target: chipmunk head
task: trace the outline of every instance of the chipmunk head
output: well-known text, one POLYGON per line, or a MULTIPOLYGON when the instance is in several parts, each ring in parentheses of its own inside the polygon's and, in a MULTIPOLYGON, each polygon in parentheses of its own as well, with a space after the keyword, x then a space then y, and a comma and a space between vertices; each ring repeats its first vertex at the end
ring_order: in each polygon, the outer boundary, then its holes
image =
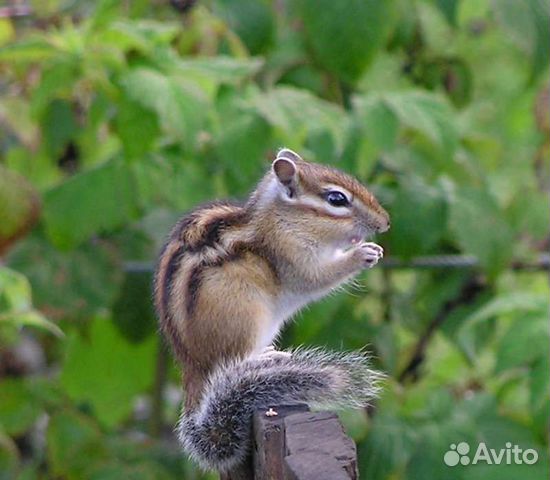
POLYGON ((281 149, 273 163, 271 171, 267 178, 268 183, 266 194, 282 205, 289 221, 296 225, 299 221, 300 229, 310 231, 313 237, 322 239, 328 242, 347 243, 357 242, 374 233, 387 231, 390 225, 388 213, 384 210, 372 194, 357 179, 335 169, 322 165, 306 162, 296 153, 288 149, 281 149))

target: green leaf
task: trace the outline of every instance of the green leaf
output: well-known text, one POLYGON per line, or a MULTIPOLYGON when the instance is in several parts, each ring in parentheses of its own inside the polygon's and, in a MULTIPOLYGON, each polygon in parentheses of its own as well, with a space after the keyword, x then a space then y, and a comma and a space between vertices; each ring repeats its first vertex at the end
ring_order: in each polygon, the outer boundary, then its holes
POLYGON ((151 54, 155 49, 155 47, 169 44, 177 35, 179 31, 179 25, 164 22, 160 22, 152 20, 134 20, 120 19, 113 22, 104 30, 99 30, 97 41, 103 45, 107 44, 124 51, 130 51, 134 50, 146 54, 151 54))
MULTIPOLYGON (((199 468, 182 454, 180 448, 170 449, 162 442, 152 442, 147 439, 143 440, 132 438, 127 435, 123 436, 119 435, 107 437, 107 444, 110 452, 116 457, 118 466, 135 466, 150 473, 150 468, 154 468, 155 478, 162 478, 169 472, 171 478, 184 479, 191 478, 199 480, 217 480, 218 476, 214 471, 207 474, 203 472, 199 474, 199 468)), ((98 477, 103 471, 107 475, 115 466, 115 462, 106 462, 104 471, 101 467, 97 470, 98 477)))
MULTIPOLYGON (((15 136, 20 143, 27 146, 32 145, 36 145, 40 142, 39 135, 39 129, 31 115, 31 109, 27 100, 21 96, 3 96, 0 105, 0 116, 2 117, 3 127, 2 132, 9 133, 15 136)), ((28 152, 33 154, 33 162, 40 162, 40 156, 36 155, 36 152, 28 152)), ((8 150, 8 157, 16 152, 18 147, 8 150)), ((22 170, 16 169, 21 173, 27 173, 28 170, 22 170)), ((11 167, 10 162, 6 162, 7 166, 11 167)))
POLYGON ((116 297, 121 276, 119 260, 114 256, 112 247, 103 243, 85 244, 68 254, 58 251, 44 236, 33 235, 18 247, 10 257, 9 266, 25 274, 31 283, 33 289, 34 305, 53 319, 83 319, 105 308, 109 308, 116 297), (40 260, 47 257, 47 263, 40 260))
MULTIPOLYGON (((60 108, 59 101, 66 105, 57 97, 68 98, 73 88, 79 77, 80 67, 78 60, 72 57, 66 59, 65 57, 47 66, 42 72, 40 83, 39 83, 32 93, 31 104, 33 115, 38 118, 43 118, 46 109, 60 108)), ((58 125, 51 125, 47 124, 48 117, 46 117, 42 123, 46 131, 53 129, 47 135, 56 135, 55 127, 58 125)), ((53 114, 50 112, 45 115, 53 114)))
MULTIPOLYGON (((128 71, 121 81, 122 86, 128 95, 135 101, 140 103, 145 107, 157 112, 160 114, 165 113, 170 106, 172 100, 172 96, 170 92, 170 83, 166 76, 154 70, 145 68, 138 68, 128 71)), ((181 122, 176 113, 170 120, 181 122)))
MULTIPOLYGON (((212 198, 216 191, 214 187, 210 173, 203 163, 186 158, 182 159, 180 151, 176 150, 172 152, 165 151, 160 155, 150 156, 133 163, 131 167, 135 177, 140 203, 145 209, 155 206, 167 204, 179 211, 191 208, 199 203, 212 198)), ((154 232, 158 235, 162 232, 154 232)))
POLYGON ((7 378, 0 381, 0 397, 2 400, 0 403, 0 431, 3 431, 12 436, 20 436, 30 429, 41 413, 41 407, 34 397, 23 379, 11 379, 7 378))
POLYGON ((410 92, 382 94, 382 99, 385 103, 399 119, 402 124, 410 129, 420 133, 440 147, 445 154, 450 155, 456 150, 458 142, 458 136, 456 128, 454 124, 452 111, 448 105, 437 96, 432 94, 420 91, 408 91, 410 92))
MULTIPOLYGON (((458 401, 449 394, 444 395, 444 390, 437 391, 432 388, 429 398, 425 399, 426 408, 421 412, 416 412, 411 421, 411 427, 415 433, 415 448, 406 469, 406 478, 449 478, 449 472, 453 472, 451 478, 468 479, 484 465, 455 466, 452 471, 443 463, 443 456, 449 449, 451 444, 462 442, 468 443, 471 449, 475 449, 480 442, 484 442, 488 448, 498 449, 505 448, 506 442, 519 445, 523 449, 537 447, 533 434, 527 427, 498 414, 497 404, 494 398, 487 394, 472 394, 458 401)), ((501 465, 492 465, 491 468, 506 470, 509 466, 505 462, 501 465)), ((527 469, 526 476, 532 470, 527 469)), ((470 460, 473 454, 471 450, 470 460)))
POLYGON ((440 84, 445 86, 446 91, 453 104, 458 107, 463 107, 469 103, 471 99, 473 90, 473 75, 471 70, 467 63, 461 59, 447 59, 442 62, 440 73, 441 75, 440 84))
POLYGON ((365 410, 353 409, 347 409, 337 413, 343 425, 346 432, 354 441, 358 441, 365 437, 368 429, 368 422, 365 410))
POLYGON ((377 147, 382 150, 392 150, 396 142, 399 129, 399 120, 391 108, 387 105, 377 96, 368 96, 358 99, 356 106, 360 113, 363 124, 366 137, 372 140, 377 147))
POLYGON ((548 69, 548 57, 550 53, 550 7, 547 1, 535 0, 526 0, 522 2, 517 2, 513 0, 500 0, 492 2, 492 7, 498 22, 514 42, 531 57, 532 65, 532 77, 535 78, 548 69))
POLYGON ((443 14, 451 26, 456 26, 457 16, 457 8, 460 0, 436 0, 436 4, 443 14))
POLYGON ((472 324, 480 323, 496 316, 517 312, 521 312, 525 314, 530 314, 534 313, 544 317, 550 307, 547 299, 544 295, 522 292, 518 293, 512 293, 498 296, 477 311, 467 319, 467 323, 472 324))
POLYGON ((38 194, 32 186, 23 176, 0 165, 0 254, 10 246, 13 242, 26 233, 37 219, 40 211, 40 200, 38 194))
MULTIPOLYGON (((550 402, 550 357, 548 354, 548 349, 542 352, 542 354, 533 364, 530 370, 530 404, 533 411, 543 411, 547 418, 550 414, 548 409, 550 402)), ((548 331, 546 330, 543 335, 548 336, 548 331)))
POLYGON ((0 61, 9 62, 25 62, 45 61, 57 54, 57 49, 48 41, 44 38, 38 37, 31 37, 16 43, 6 45, 0 48, 0 61))
POLYGON ((0 47, 5 45, 13 39, 15 35, 15 30, 13 25, 9 18, 2 18, 0 21, 0 47))
POLYGON ((215 5, 215 11, 226 21, 229 26, 241 39, 248 49, 251 54, 255 55, 266 52, 273 43, 275 31, 275 25, 274 16, 269 3, 264 0, 219 0, 215 5))
POLYGON ((372 327, 368 324, 368 315, 354 315, 353 305, 348 295, 341 293, 330 300, 326 299, 312 305, 302 313, 299 322, 292 326, 292 344, 314 344, 321 345, 331 349, 362 349, 372 338, 372 327))
POLYGON ((340 1, 326 0, 301 0, 299 10, 302 18, 304 35, 306 40, 311 47, 316 58, 321 65, 345 81, 351 83, 357 81, 387 39, 395 20, 393 1, 363 0, 344 0, 340 1))
MULTIPOLYGON (((406 478, 415 479, 430 478, 443 480, 450 477, 449 472, 449 468, 443 461, 444 454, 449 448, 451 444, 456 442, 457 434, 451 422, 442 424, 428 421, 424 424, 416 427, 418 436, 414 451, 411 456, 406 469, 406 478)), ((466 480, 467 476, 463 476, 463 473, 458 466, 452 473, 453 480, 466 480)))
POLYGON ((16 327, 29 326, 34 327, 51 332, 58 336, 63 336, 61 329, 51 322, 38 312, 32 309, 31 294, 31 289, 28 281, 22 274, 0 266, 0 326, 9 324, 16 327))
POLYGON ((491 0, 461 0, 458 6, 458 22, 461 27, 465 28, 475 22, 486 18, 490 9, 491 0))
POLYGON ((31 289, 28 280, 20 273, 0 265, 0 312, 6 311, 10 312, 17 311, 23 311, 28 310, 31 306, 31 289))
POLYGON ((153 338, 138 345, 129 344, 117 331, 111 321, 103 318, 96 318, 93 322, 87 338, 74 334, 68 338, 66 356, 60 378, 61 383, 71 397, 76 401, 89 403, 98 419, 105 425, 112 427, 129 415, 133 407, 132 402, 137 395, 143 392, 152 384, 157 340, 153 338))
POLYGON ((548 3, 540 0, 531 0, 530 5, 534 19, 535 27, 537 34, 535 47, 533 51, 533 58, 532 79, 535 79, 543 73, 548 70, 548 59, 550 55, 550 7, 548 3))
MULTIPOLYGON (((475 360, 477 350, 476 346, 482 336, 480 331, 487 331, 494 334, 494 327, 490 322, 496 317, 500 317, 504 315, 515 314, 522 314, 520 318, 526 322, 530 319, 537 316, 545 317, 548 310, 548 303, 543 296, 523 293, 517 293, 498 296, 487 302, 480 308, 475 311, 464 319, 463 319, 457 332, 457 340, 471 360, 475 360)), ((510 355, 508 358, 508 353, 504 352, 504 358, 497 358, 497 362, 502 362, 504 367, 508 361, 513 361, 517 353, 513 352, 514 347, 513 345, 508 348, 510 355)), ((527 335, 529 328, 525 330, 518 324, 518 330, 527 335)), ((526 353, 529 355, 531 351, 529 347, 526 353)), ((515 334, 511 334, 510 340, 512 340, 515 334)))
POLYGON ((447 223, 448 210, 443 192, 440 188, 430 186, 419 179, 413 178, 403 182, 396 195, 391 207, 392 217, 392 227, 388 233, 388 238, 391 254, 408 258, 430 252, 441 239, 445 231, 447 223))
POLYGON ((147 155, 159 133, 159 128, 157 115, 150 110, 143 107, 142 105, 123 96, 118 106, 118 110, 115 122, 117 130, 122 142, 126 158, 130 160, 147 155))
POLYGON ((342 109, 313 95, 307 91, 289 87, 277 87, 267 93, 259 92, 252 96, 251 103, 265 120, 283 133, 288 144, 301 144, 306 137, 312 132, 327 131, 331 134, 338 150, 344 149, 345 136, 349 123, 349 119, 342 109))
POLYGON ((497 354, 497 362, 495 368, 495 373, 501 373, 508 369, 521 366, 528 366, 538 360, 548 358, 548 343, 550 340, 550 329, 546 312, 546 316, 524 314, 520 314, 518 319, 513 323, 499 343, 497 354))
POLYGON ((361 443, 359 453, 360 463, 359 467, 362 477, 375 480, 381 480, 390 478, 402 469, 410 457, 414 446, 414 430, 399 416, 386 413, 378 413, 374 418, 366 442, 361 443))
POLYGON ((272 130, 266 120, 253 112, 243 111, 240 107, 240 95, 236 92, 230 99, 227 106, 219 105, 217 123, 218 127, 214 133, 213 141, 216 158, 216 164, 224 167, 227 172, 227 177, 229 188, 234 195, 246 194, 250 188, 264 172, 266 167, 264 160, 268 148, 272 130))
POLYGON ((140 104, 145 108, 156 112, 162 129, 171 137, 178 140, 183 140, 191 146, 195 144, 197 134, 206 118, 207 104, 207 97, 199 87, 182 76, 168 77, 154 70, 145 68, 136 68, 125 75, 121 82, 124 89, 129 98, 140 104))
POLYGON ((548 196, 542 191, 532 188, 520 187, 512 200, 507 210, 507 217, 516 234, 521 235, 529 234, 535 240, 543 240, 550 229, 550 217, 548 214, 550 204, 548 196))
POLYGON ((60 185, 47 192, 45 196, 44 215, 46 230, 52 242, 60 248, 72 248, 81 243, 95 234, 111 230, 124 224, 138 215, 137 200, 130 171, 122 164, 112 161, 97 168, 75 175, 60 185))
POLYGON ((139 343, 157 331, 157 323, 151 300, 152 281, 150 273, 128 273, 122 285, 119 296, 113 306, 113 321, 119 332, 128 340, 133 343, 139 343))
POLYGON ((86 472, 98 462, 107 457, 106 449, 99 429, 90 419, 79 413, 68 411, 63 411, 50 418, 46 435, 48 461, 51 466, 51 471, 53 475, 72 480, 86 478, 86 472))
POLYGON ((49 154, 53 159, 57 159, 63 151, 68 143, 75 135, 78 130, 74 113, 71 104, 67 101, 57 99, 52 101, 46 109, 42 121, 42 129, 44 133, 44 137, 49 154))
POLYGON ((399 357, 400 349, 399 334, 393 323, 388 322, 378 326, 375 330, 372 341, 377 359, 382 366, 383 371, 384 371, 391 375, 397 375, 397 364, 399 357))
POLYGON ((123 51, 127 51, 134 50, 143 53, 147 53, 154 47, 136 26, 135 22, 121 21, 116 21, 105 29, 101 31, 101 35, 100 39, 102 43, 110 45, 123 51))
POLYGON ((16 476, 20 465, 20 456, 15 442, 1 431, 0 432, 0 480, 11 480, 15 478, 21 478, 16 476))
POLYGON ((465 253, 473 254, 478 258, 481 265, 491 277, 496 276, 510 261, 513 253, 514 239, 510 226, 506 221, 501 210, 494 199, 487 190, 464 188, 457 195, 451 204, 450 221, 450 229, 458 244, 465 253))
POLYGON ((218 57, 199 58, 186 58, 179 61, 173 68, 177 71, 192 78, 197 78, 204 81, 209 80, 218 83, 237 84, 257 74, 260 70, 264 63, 263 58, 251 58, 243 59, 226 56, 216 56, 218 57))
POLYGON ((29 311, 25 312, 14 312, 7 314, 0 314, 0 326, 3 322, 10 323, 19 327, 25 326, 30 327, 35 327, 39 329, 48 331, 59 337, 63 337, 64 335, 63 331, 56 325, 48 320, 41 314, 35 311, 29 311))
POLYGON ((116 0, 101 0, 95 3, 97 3, 95 10, 92 15, 90 19, 90 29, 98 29, 103 28, 109 25, 116 17, 121 8, 120 3, 116 0))

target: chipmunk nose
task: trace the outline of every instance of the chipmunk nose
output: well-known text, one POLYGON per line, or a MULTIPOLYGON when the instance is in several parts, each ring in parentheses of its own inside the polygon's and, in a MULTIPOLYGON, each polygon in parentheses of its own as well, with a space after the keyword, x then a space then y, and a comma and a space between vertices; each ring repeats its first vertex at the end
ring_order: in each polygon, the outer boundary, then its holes
POLYGON ((389 219, 385 219, 379 227, 378 230, 379 233, 382 233, 388 231, 390 228, 390 221, 389 219))

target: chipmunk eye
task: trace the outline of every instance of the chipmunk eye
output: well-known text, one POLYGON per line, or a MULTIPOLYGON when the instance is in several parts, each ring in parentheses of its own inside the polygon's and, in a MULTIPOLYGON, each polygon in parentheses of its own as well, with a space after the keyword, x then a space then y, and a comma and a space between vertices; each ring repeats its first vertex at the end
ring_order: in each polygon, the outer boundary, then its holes
POLYGON ((348 206, 349 202, 347 198, 342 192, 336 191, 331 191, 327 193, 326 192, 325 198, 327 202, 336 207, 341 207, 348 206))

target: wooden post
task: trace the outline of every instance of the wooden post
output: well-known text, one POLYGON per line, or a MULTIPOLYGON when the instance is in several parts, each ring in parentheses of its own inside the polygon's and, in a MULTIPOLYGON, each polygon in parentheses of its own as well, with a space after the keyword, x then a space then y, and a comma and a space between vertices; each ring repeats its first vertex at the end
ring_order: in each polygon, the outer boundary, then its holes
POLYGON ((286 468, 284 480, 358 480, 356 448, 354 443, 346 434, 336 414, 332 412, 307 413, 295 414, 285 418, 285 433, 286 449, 285 464, 286 468))
POLYGON ((255 412, 253 423, 254 437, 254 448, 253 452, 255 480, 262 480, 283 479, 285 469, 284 458, 286 453, 285 430, 285 420, 291 416, 309 411, 309 407, 305 404, 278 406, 271 409, 263 409, 255 412))
POLYGON ((310 412, 308 406, 304 404, 276 406, 257 410, 254 415, 252 436, 253 446, 250 457, 244 464, 221 476, 221 480, 358 480, 355 444, 345 433, 337 415, 331 412, 310 412))

